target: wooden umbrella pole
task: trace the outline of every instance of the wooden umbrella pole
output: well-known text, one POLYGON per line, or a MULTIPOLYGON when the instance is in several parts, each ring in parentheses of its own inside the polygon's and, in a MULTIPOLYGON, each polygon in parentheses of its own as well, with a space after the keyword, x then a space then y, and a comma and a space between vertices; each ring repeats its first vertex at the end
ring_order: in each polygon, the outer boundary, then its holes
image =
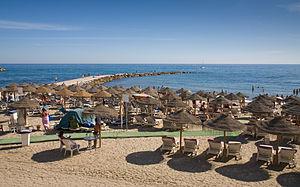
POLYGON ((224 132, 224 151, 223 156, 226 156, 227 151, 227 147, 225 146, 227 146, 226 141, 227 143, 226 132, 225 130, 224 132))
POLYGON ((182 134, 183 128, 181 123, 180 134, 180 150, 182 153, 182 134))
MULTIPOLYGON (((100 121, 100 128, 99 128, 99 148, 101 148, 101 145, 102 145, 102 141, 101 142, 102 134, 101 133, 102 132, 102 129, 101 129, 102 125, 100 121)), ((101 121, 101 120, 100 120, 101 121)))

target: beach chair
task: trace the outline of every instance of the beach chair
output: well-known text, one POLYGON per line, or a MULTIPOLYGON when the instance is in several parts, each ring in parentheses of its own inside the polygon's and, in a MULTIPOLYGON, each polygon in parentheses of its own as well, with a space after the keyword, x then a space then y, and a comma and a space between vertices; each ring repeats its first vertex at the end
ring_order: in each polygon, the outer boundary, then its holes
POLYGON ((65 156, 67 151, 70 151, 71 155, 72 158, 73 155, 73 151, 76 150, 77 150, 78 154, 79 152, 79 148, 80 146, 73 141, 69 139, 61 139, 62 142, 65 146, 65 151, 64 156, 65 156))
POLYGON ((295 156, 295 155, 297 151, 298 150, 288 147, 279 147, 278 162, 279 163, 285 163, 289 164, 290 169, 292 167, 296 167, 295 156))
POLYGON ((143 117, 138 115, 136 116, 134 116, 135 121, 134 124, 139 125, 145 125, 146 122, 145 121, 143 117))
POLYGON ((178 146, 178 141, 177 143, 174 137, 162 137, 163 144, 162 145, 160 149, 162 151, 175 152, 175 151, 178 146))
POLYGON ((193 155, 197 155, 197 152, 199 148, 199 144, 198 140, 193 138, 194 139, 190 139, 184 138, 184 146, 183 153, 191 154, 193 155))
POLYGON ((144 126, 151 126, 152 127, 156 125, 156 122, 154 117, 149 116, 145 118, 145 121, 144 126))
POLYGON ((227 153, 227 157, 230 156, 234 156, 236 160, 240 160, 242 157, 240 153, 241 149, 241 142, 234 141, 230 141, 228 142, 227 153))
POLYGON ((259 161, 259 160, 263 161, 266 161, 267 163, 268 164, 273 162, 274 149, 273 148, 271 145, 260 145, 256 148, 258 149, 256 160, 259 161))
POLYGON ((215 155, 217 159, 220 156, 223 151, 224 147, 223 142, 217 142, 213 140, 209 139, 208 141, 209 145, 208 152, 207 150, 207 155, 212 154, 210 155, 215 155))

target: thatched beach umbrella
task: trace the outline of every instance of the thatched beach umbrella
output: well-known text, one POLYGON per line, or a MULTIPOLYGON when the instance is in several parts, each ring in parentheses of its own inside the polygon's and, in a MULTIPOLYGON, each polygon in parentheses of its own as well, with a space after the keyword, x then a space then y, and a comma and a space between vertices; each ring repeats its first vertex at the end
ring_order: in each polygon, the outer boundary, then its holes
POLYGON ((278 116, 270 120, 266 120, 261 122, 262 123, 258 123, 258 127, 262 130, 268 133, 278 135, 300 135, 300 127, 294 124, 292 124, 292 122, 287 120, 286 118, 281 116, 278 116))
POLYGON ((270 134, 278 135, 277 136, 277 141, 275 148, 276 152, 275 163, 279 162, 278 161, 278 150, 279 142, 281 138, 281 136, 285 135, 290 136, 295 136, 300 135, 300 127, 294 124, 293 124, 284 117, 280 116, 279 116, 272 119, 267 121, 268 120, 263 121, 260 123, 258 123, 258 127, 262 130, 270 134))
POLYGON ((139 92, 141 91, 141 88, 135 85, 136 86, 132 86, 130 89, 138 93, 139 92))
POLYGON ((108 92, 114 96, 118 96, 121 92, 116 90, 117 89, 115 89, 111 87, 106 90, 108 92))
POLYGON ((35 92, 36 93, 42 94, 46 94, 55 93, 55 91, 45 86, 41 86, 37 88, 35 92))
POLYGON ((141 92, 144 93, 156 98, 158 98, 159 95, 158 94, 157 90, 152 88, 153 87, 148 87, 141 92))
POLYGON ((27 124, 27 120, 26 116, 27 114, 26 109, 30 109, 31 107, 31 109, 38 108, 40 106, 38 102, 36 100, 28 98, 29 97, 26 97, 9 105, 9 107, 17 109, 23 109, 24 111, 24 120, 25 124, 27 124))
POLYGON ((89 93, 84 90, 81 90, 73 94, 73 97, 84 98, 89 98, 93 95, 89 93))
POLYGON ((56 96, 57 95, 64 97, 69 97, 73 95, 74 93, 68 89, 66 88, 68 87, 64 87, 64 88, 56 92, 56 96))
POLYGON ((218 97, 212 101, 210 102, 216 105, 223 105, 228 104, 228 105, 233 103, 228 99, 227 100, 224 96, 220 96, 218 97))
POLYGON ((78 92, 83 89, 78 85, 73 84, 75 85, 71 85, 67 88, 71 91, 74 92, 78 92))
POLYGON ((225 98, 232 101, 240 101, 241 99, 241 98, 233 93, 231 93, 227 95, 226 94, 225 98))
POLYGON ((140 104, 141 105, 146 105, 148 106, 148 110, 150 110, 150 115, 153 116, 153 106, 160 106, 162 105, 160 101, 154 98, 150 97, 143 97, 135 99, 136 103, 140 104))
POLYGON ((224 145, 225 143, 224 150, 224 154, 226 151, 226 142, 227 144, 226 136, 226 132, 240 131, 245 129, 247 127, 243 125, 243 124, 236 120, 231 117, 231 115, 225 114, 220 114, 220 115, 204 123, 205 126, 212 129, 225 132, 224 133, 224 145))
POLYGON ((92 95, 94 96, 91 97, 98 98, 109 98, 113 95, 112 94, 104 90, 101 90, 96 93, 92 95))
POLYGON ((273 113, 273 110, 268 106, 263 103, 262 103, 258 101, 253 101, 247 105, 244 110, 252 113, 255 115, 260 116, 262 114, 269 114, 273 113))
POLYGON ((200 124, 200 119, 199 119, 195 116, 190 114, 184 110, 181 110, 167 116, 166 121, 173 122, 175 124, 180 126, 180 151, 182 148, 182 139, 183 125, 194 124, 200 124))
POLYGON ((53 88, 55 91, 59 91, 65 88, 67 88, 67 87, 64 83, 62 84, 57 86, 53 88))
POLYGON ((187 104, 182 101, 183 100, 178 99, 174 99, 165 104, 165 106, 173 108, 184 108, 188 107, 187 104))
POLYGON ((36 88, 34 86, 30 85, 27 85, 23 87, 23 92, 28 92, 32 93, 36 91, 36 88))
POLYGON ((184 91, 186 92, 182 92, 178 95, 180 96, 182 100, 188 100, 186 99, 192 95, 193 94, 189 91, 184 91))
POLYGON ((87 89, 87 93, 88 92, 92 94, 94 94, 98 92, 99 91, 98 88, 94 87, 93 87, 89 89, 87 89))
POLYGON ((13 83, 11 84, 6 87, 6 91, 9 92, 18 92, 18 85, 15 83, 13 83))
POLYGON ((173 92, 168 92, 161 97, 159 98, 162 100, 166 101, 170 101, 176 99, 180 99, 180 97, 173 92))

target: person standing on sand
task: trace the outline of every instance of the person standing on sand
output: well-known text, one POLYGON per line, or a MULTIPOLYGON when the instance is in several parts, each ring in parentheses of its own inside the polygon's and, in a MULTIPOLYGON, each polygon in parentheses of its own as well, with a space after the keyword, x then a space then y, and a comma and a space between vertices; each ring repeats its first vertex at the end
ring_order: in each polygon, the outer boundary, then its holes
MULTIPOLYGON (((96 123, 94 127, 94 131, 93 133, 95 137, 94 144, 94 148, 98 147, 97 146, 97 140, 99 137, 99 141, 102 141, 100 139, 101 124, 100 119, 96 117, 95 121, 96 123)), ((101 142, 100 142, 99 143, 100 147, 101 146, 101 142)))
POLYGON ((42 118, 42 123, 46 132, 47 131, 50 129, 49 122, 49 115, 46 109, 44 108, 43 107, 41 116, 42 118))

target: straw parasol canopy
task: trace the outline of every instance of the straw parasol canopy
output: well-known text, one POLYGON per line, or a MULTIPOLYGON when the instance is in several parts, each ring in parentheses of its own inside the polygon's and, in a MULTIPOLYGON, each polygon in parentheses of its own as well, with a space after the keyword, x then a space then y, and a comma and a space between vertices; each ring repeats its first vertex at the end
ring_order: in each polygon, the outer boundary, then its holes
POLYGON ((59 91, 65 88, 67 88, 67 87, 64 83, 62 84, 57 86, 53 88, 55 91, 59 91))
POLYGON ((163 87, 161 88, 160 88, 158 92, 165 95, 166 94, 171 92, 175 94, 174 90, 170 89, 172 88, 167 87, 163 87))
POLYGON ((237 101, 241 100, 241 98, 235 94, 233 93, 231 93, 227 95, 226 94, 225 98, 232 101, 237 101))
POLYGON ((96 93, 92 95, 94 96, 91 97, 98 98, 109 98, 113 95, 108 92, 104 90, 101 90, 96 93))
POLYGON ((169 107, 178 108, 184 108, 188 107, 187 104, 182 101, 183 100, 178 99, 174 99, 165 104, 165 106, 169 107))
POLYGON ((268 114, 273 113, 273 110, 269 107, 262 103, 258 101, 254 101, 250 103, 245 107, 245 111, 246 111, 256 114, 262 113, 266 113, 268 114))
POLYGON ((141 92, 157 98, 158 97, 158 93, 157 90, 150 87, 148 87, 141 92))
POLYGON ((140 92, 141 90, 141 88, 135 85, 136 86, 132 86, 130 89, 136 92, 140 92))
POLYGON ((78 85, 73 84, 75 85, 70 85, 68 88, 69 90, 73 92, 77 92, 83 89, 78 85))
POLYGON ((184 110, 180 110, 176 112, 167 116, 166 119, 168 121, 175 122, 173 123, 180 124, 200 124, 200 119, 199 119, 195 116, 191 114, 190 114, 184 110))
POLYGON ((221 131, 225 131, 229 132, 236 131, 244 130, 245 128, 245 126, 243 124, 236 120, 231 117, 230 115, 226 114, 220 114, 220 115, 204 123, 205 126, 212 129, 221 131))
POLYGON ((183 99, 181 100, 188 100, 186 99, 192 95, 190 91, 184 91, 186 92, 182 92, 178 95, 183 99))
POLYGON ((107 87, 102 85, 98 85, 97 88, 100 90, 107 90, 108 88, 107 87))
POLYGON ((200 124, 200 119, 197 118, 197 117, 190 114, 184 110, 181 110, 167 116, 166 121, 172 122, 177 125, 180 125, 180 151, 182 147, 182 137, 183 125, 192 124, 200 124))
POLYGON ((55 93, 55 91, 45 86, 41 86, 37 88, 35 92, 36 93, 44 94, 55 93))
POLYGON ((99 105, 96 106, 96 107, 92 109, 88 109, 84 110, 84 113, 92 114, 96 114, 94 115, 104 118, 116 118, 120 115, 118 113, 115 109, 108 107, 105 106, 101 104, 99 105))
POLYGON ((26 92, 35 92, 36 90, 37 89, 33 86, 31 85, 27 85, 23 87, 23 91, 26 92))
POLYGON ((6 91, 9 92, 18 92, 18 85, 15 83, 14 83, 10 84, 10 85, 6 87, 6 91))
POLYGON ((162 103, 158 100, 154 98, 150 97, 143 97, 139 98, 135 100, 138 104, 147 105, 153 105, 160 106, 161 104, 162 103))
POLYGON ((79 91, 74 94, 73 93, 73 97, 85 98, 89 98, 93 95, 89 93, 84 90, 81 90, 79 91))
POLYGON ((115 95, 115 96, 121 93, 122 92, 120 92, 115 89, 111 87, 106 90, 106 91, 113 95, 115 95))
POLYGON ((58 95, 64 97, 69 97, 73 95, 73 92, 68 89, 66 88, 68 87, 64 87, 63 89, 57 92, 56 91, 56 95, 58 95))
POLYGON ((178 97, 174 92, 168 92, 159 99, 163 100, 167 100, 168 101, 176 99, 180 99, 179 95, 178 97))
POLYGON ((300 105, 293 105, 295 106, 291 106, 283 110, 283 112, 287 114, 296 116, 300 116, 300 105))
POLYGON ((300 127, 291 123, 292 122, 285 119, 287 118, 279 116, 267 121, 263 121, 257 125, 262 130, 268 133, 278 135, 300 135, 300 127))
POLYGON ((195 93, 193 94, 187 98, 188 100, 197 101, 202 101, 206 100, 206 99, 195 93))
POLYGON ((181 94, 185 92, 192 92, 186 89, 182 88, 176 91, 177 94, 181 94))
POLYGON ((86 90, 88 91, 86 92, 92 93, 93 94, 98 92, 99 91, 98 88, 94 87, 91 88, 86 90))
POLYGON ((212 103, 216 105, 218 105, 231 104, 232 102, 224 97, 225 96, 220 96, 218 97, 211 102, 212 103))
POLYGON ((10 105, 9 106, 9 107, 19 109, 33 108, 37 108, 39 107, 39 103, 36 100, 28 98, 29 97, 26 97, 22 99, 13 103, 10 105))
POLYGON ((236 95, 242 99, 246 99, 244 98, 247 97, 246 95, 240 92, 239 91, 236 95))
POLYGON ((267 106, 271 108, 275 107, 274 106, 275 100, 275 98, 267 96, 268 95, 260 95, 256 97, 255 97, 253 102, 258 102, 262 103, 267 106))

